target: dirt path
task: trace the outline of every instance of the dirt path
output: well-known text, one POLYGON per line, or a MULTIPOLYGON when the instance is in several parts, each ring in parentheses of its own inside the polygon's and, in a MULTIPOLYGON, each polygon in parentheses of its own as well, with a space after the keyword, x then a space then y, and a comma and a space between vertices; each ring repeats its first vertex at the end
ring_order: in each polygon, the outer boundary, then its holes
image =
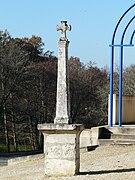
POLYGON ((15 165, 11 165, 7 167, 0 167, 0 180, 57 180, 99 180, 127 180, 125 179, 134 180, 135 178, 135 146, 101 146, 96 149, 96 150, 88 152, 82 153, 81 154, 81 162, 80 175, 69 177, 54 177, 46 177, 44 174, 44 160, 42 157, 36 158, 31 159, 25 162, 21 162, 21 163, 15 165))

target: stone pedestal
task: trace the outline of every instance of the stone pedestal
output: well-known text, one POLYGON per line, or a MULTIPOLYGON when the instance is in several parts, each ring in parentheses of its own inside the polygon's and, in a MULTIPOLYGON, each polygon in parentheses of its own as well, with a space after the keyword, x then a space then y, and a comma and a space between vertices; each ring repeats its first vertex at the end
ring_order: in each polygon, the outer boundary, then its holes
POLYGON ((45 163, 45 174, 52 176, 57 176, 74 175, 79 173, 80 163, 80 158, 79 139, 81 131, 84 129, 83 125, 79 125, 57 124, 39 124, 38 126, 38 130, 42 132, 44 136, 44 143, 45 163))

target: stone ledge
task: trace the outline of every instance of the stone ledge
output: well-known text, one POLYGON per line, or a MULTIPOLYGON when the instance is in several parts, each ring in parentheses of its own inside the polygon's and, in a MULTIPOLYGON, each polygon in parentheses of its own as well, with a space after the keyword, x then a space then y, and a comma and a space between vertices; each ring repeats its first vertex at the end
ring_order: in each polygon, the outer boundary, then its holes
POLYGON ((31 160, 35 159, 39 159, 44 158, 45 154, 36 154, 34 155, 24 156, 12 158, 8 160, 7 161, 7 165, 13 165, 17 164, 31 160))
POLYGON ((78 131, 82 131, 84 128, 85 127, 81 124, 59 124, 47 123, 49 124, 46 123, 44 124, 38 124, 38 130, 42 131, 46 130, 44 131, 51 131, 60 130, 64 131, 62 130, 66 131, 66 130, 70 131, 71 129, 71 131, 75 130, 78 131))

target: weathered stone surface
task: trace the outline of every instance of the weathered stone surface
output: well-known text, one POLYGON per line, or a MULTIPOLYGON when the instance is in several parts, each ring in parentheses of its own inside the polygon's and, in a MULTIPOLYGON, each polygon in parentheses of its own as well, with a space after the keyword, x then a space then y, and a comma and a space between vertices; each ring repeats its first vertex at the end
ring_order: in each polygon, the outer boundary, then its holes
POLYGON ((74 161, 67 160, 65 159, 66 160, 56 159, 46 159, 45 162, 45 173, 48 175, 53 176, 51 175, 57 176, 61 176, 74 175, 76 171, 76 166, 74 162, 74 161), (53 173, 52 171, 53 168, 53 173))
POLYGON ((56 175, 74 175, 79 173, 80 163, 80 152, 79 145, 80 147, 79 140, 80 134, 83 129, 84 129, 83 125, 70 125, 66 124, 62 126, 62 124, 44 124, 43 126, 39 126, 44 136, 44 143, 45 163, 45 173, 49 175, 55 176, 56 175), (55 164, 57 161, 57 165, 55 164), (55 167, 55 171, 54 169, 55 167))
POLYGON ((68 52, 68 46, 69 42, 67 41, 59 41, 58 44, 58 50, 59 48, 58 55, 58 67, 57 84, 57 91, 56 108, 56 116, 54 120, 54 123, 68 123, 70 119, 70 106, 69 89, 68 71, 68 52))
POLYGON ((61 30, 61 36, 58 43, 58 66, 57 83, 57 91, 56 108, 56 116, 54 120, 54 123, 66 123, 68 124, 70 120, 70 105, 69 88, 69 80, 68 63, 68 48, 69 42, 66 36, 66 32, 67 30, 71 30, 71 26, 67 24, 67 21, 61 21, 61 25, 59 26, 57 26, 57 30, 61 30))
POLYGON ((46 146, 45 156, 47 160, 48 158, 51 159, 55 159, 53 158, 57 159, 61 158, 62 154, 62 148, 60 144, 58 144, 60 145, 56 144, 51 145, 53 144, 48 145, 50 144, 45 144, 46 146))
POLYGON ((82 131, 84 128, 84 126, 80 124, 61 124, 63 123, 58 124, 48 123, 50 124, 45 123, 43 124, 38 124, 38 130, 42 130, 40 131, 44 130, 47 131, 47 130, 51 133, 53 133, 53 130, 55 134, 56 132, 54 131, 60 130, 64 132, 67 132, 68 129, 69 131, 72 130, 72 131, 75 130, 82 131))
POLYGON ((69 25, 68 26, 67 21, 61 21, 61 25, 57 25, 57 28, 56 26, 57 31, 61 30, 61 36, 59 40, 60 41, 66 41, 67 40, 66 33, 67 30, 71 31, 71 25, 69 25))
POLYGON ((84 128, 83 125, 68 124, 70 121, 70 101, 69 94, 68 63, 68 48, 69 42, 66 37, 66 30, 71 29, 71 26, 67 25, 67 21, 63 21, 61 22, 61 26, 57 26, 57 30, 61 30, 61 37, 58 43, 58 67, 57 84, 57 88, 56 111, 56 116, 54 120, 54 124, 39 124, 38 126, 38 130, 39 130, 43 133, 44 137, 44 142, 45 164, 45 173, 48 175, 56 176, 65 175, 74 175, 79 173, 80 161, 79 141, 79 137, 81 132, 84 128))
POLYGON ((57 134, 57 136, 54 136, 54 134, 48 134, 46 139, 46 143, 54 143, 59 142, 61 145, 63 142, 68 144, 70 142, 72 144, 76 143, 75 142, 75 134, 68 134, 65 138, 65 134, 63 137, 63 134, 57 134), (59 141, 60 140, 62 141, 59 141))
POLYGON ((56 143, 58 144, 54 143, 56 144, 46 144, 46 150, 45 152, 46 158, 53 159, 64 159, 75 160, 75 155, 76 151, 75 144, 60 144, 56 143))
POLYGON ((100 125, 99 127, 94 127, 90 129, 86 129, 81 132, 80 137, 80 147, 83 152, 83 149, 86 151, 88 147, 93 146, 97 146, 99 144, 98 140, 100 132, 99 133, 100 129, 100 125))
POLYGON ((66 159, 74 160, 75 158, 75 152, 76 154, 75 150, 76 152, 75 144, 66 144, 62 146, 62 153, 63 151, 62 156, 65 160, 66 159))

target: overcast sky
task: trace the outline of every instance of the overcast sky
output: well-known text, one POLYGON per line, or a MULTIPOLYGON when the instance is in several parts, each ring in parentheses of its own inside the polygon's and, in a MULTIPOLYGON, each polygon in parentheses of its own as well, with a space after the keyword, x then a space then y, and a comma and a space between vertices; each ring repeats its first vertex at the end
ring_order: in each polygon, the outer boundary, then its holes
MULTIPOLYGON (((79 57, 81 61, 86 64, 90 61, 94 61, 98 67, 103 67, 110 64, 110 50, 109 45, 111 42, 113 32, 117 22, 123 13, 131 6, 135 4, 135 0, 65 0, 17 0, 0 0, 0 30, 8 30, 12 37, 30 37, 34 35, 40 36, 45 43, 45 51, 49 50, 54 52, 57 57, 57 42, 61 33, 56 31, 56 25, 60 23, 61 20, 67 20, 72 27, 72 31, 67 33, 68 38, 70 42, 69 49, 69 57, 72 56, 79 57)), ((126 48, 125 53, 124 66, 127 66, 131 64, 135 63, 135 47, 131 48, 126 48)), ((122 31, 126 24, 135 13, 135 7, 130 13, 126 19, 121 26, 119 32, 117 36, 117 43, 120 42, 119 38, 122 31)), ((132 32, 135 28, 135 24, 133 21, 132 25, 127 33, 128 34, 125 40, 128 42, 132 32)), ((117 54, 116 61, 118 65, 119 57, 117 54)))

